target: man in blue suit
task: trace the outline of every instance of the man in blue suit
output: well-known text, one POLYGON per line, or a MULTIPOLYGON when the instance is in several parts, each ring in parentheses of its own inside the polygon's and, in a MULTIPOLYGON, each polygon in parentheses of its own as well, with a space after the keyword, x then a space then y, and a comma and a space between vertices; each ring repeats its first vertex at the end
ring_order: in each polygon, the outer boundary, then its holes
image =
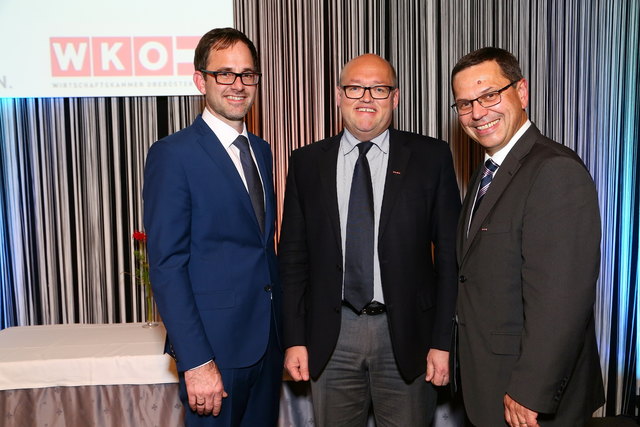
POLYGON ((274 426, 277 422, 283 358, 279 338, 281 293, 274 248, 275 203, 272 182, 272 156, 268 143, 247 131, 243 119, 254 101, 260 77, 258 56, 254 45, 243 33, 231 28, 213 29, 203 36, 195 50, 193 81, 205 98, 205 109, 190 126, 157 142, 150 148, 145 166, 144 205, 144 222, 148 237, 150 273, 155 299, 167 330, 167 351, 175 358, 180 378, 180 396, 185 408, 187 426, 274 426))

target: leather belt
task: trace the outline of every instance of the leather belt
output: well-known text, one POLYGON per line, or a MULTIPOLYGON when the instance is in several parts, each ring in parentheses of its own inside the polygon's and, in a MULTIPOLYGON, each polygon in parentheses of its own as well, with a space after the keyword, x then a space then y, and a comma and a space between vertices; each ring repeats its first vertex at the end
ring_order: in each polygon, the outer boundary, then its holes
POLYGON ((376 301, 373 301, 368 304, 359 312, 352 307, 347 301, 343 301, 343 305, 349 308, 357 314, 359 315, 363 314, 370 315, 377 315, 381 314, 386 313, 386 305, 376 301))

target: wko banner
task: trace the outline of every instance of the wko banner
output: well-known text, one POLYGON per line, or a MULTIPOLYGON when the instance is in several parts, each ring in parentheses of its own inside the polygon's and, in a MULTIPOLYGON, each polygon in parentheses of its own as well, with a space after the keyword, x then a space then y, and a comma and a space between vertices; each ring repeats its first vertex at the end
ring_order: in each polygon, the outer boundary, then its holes
POLYGON ((198 94, 193 83, 193 52, 201 36, 212 28, 233 26, 233 12, 231 0, 208 2, 180 0, 180 12, 175 10, 175 2, 140 0, 133 2, 122 0, 110 1, 108 7, 93 1, 64 0, 62 5, 53 6, 43 0, 30 1, 7 0, 0 2, 0 82, 0 97, 50 97, 187 95, 198 94), (71 7, 74 2, 78 8, 71 7))

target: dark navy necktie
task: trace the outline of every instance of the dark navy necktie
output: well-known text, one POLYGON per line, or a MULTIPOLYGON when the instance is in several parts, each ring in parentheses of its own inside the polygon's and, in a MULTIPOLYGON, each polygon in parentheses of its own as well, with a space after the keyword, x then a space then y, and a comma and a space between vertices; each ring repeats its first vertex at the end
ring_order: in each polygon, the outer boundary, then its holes
POLYGON ((265 214, 263 189, 260 177, 255 163, 252 158, 247 138, 240 134, 233 143, 239 150, 241 163, 247 185, 248 191, 256 217, 262 233, 264 233, 264 220, 265 214))
POLYGON ((349 199, 346 233, 345 254, 344 299, 359 313, 373 298, 373 291, 374 233, 374 218, 373 193, 370 168, 366 155, 372 146, 372 142, 366 141, 358 144, 359 156, 356 162, 353 175, 349 199))
POLYGON ((483 173, 480 184, 477 194, 472 216, 474 215, 477 210, 479 205, 487 191, 490 185, 493 178, 494 172, 498 169, 498 165, 490 158, 485 162, 483 173))

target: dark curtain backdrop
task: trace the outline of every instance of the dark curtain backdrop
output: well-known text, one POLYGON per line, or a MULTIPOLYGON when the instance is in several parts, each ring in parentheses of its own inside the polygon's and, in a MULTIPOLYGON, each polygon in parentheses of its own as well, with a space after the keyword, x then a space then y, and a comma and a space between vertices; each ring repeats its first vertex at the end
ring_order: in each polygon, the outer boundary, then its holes
MULTIPOLYGON (((547 135, 577 151, 588 166, 598 187, 603 226, 602 265, 595 306, 602 367, 607 389, 606 414, 634 414, 639 383, 638 359, 638 231, 640 175, 638 156, 640 89, 638 85, 640 8, 638 1, 526 0, 432 0, 416 2, 407 0, 301 1, 235 0, 235 25, 253 39, 260 51, 263 76, 259 98, 248 118, 249 128, 272 143, 276 191, 281 207, 289 153, 296 148, 337 132, 342 125, 335 104, 335 88, 340 67, 351 58, 365 52, 379 53, 397 67, 401 97, 393 124, 398 128, 439 137, 450 143, 463 197, 470 175, 481 158, 481 151, 462 133, 452 112, 449 73, 458 58, 469 51, 487 45, 505 47, 519 58, 526 78, 530 81, 530 118, 547 135)), ((65 323, 108 323, 142 321, 143 314, 142 290, 131 277, 134 267, 132 232, 142 228, 142 171, 147 148, 156 140, 189 124, 202 108, 200 97, 134 97, 126 98, 0 99, 0 329, 8 326, 65 323)))

